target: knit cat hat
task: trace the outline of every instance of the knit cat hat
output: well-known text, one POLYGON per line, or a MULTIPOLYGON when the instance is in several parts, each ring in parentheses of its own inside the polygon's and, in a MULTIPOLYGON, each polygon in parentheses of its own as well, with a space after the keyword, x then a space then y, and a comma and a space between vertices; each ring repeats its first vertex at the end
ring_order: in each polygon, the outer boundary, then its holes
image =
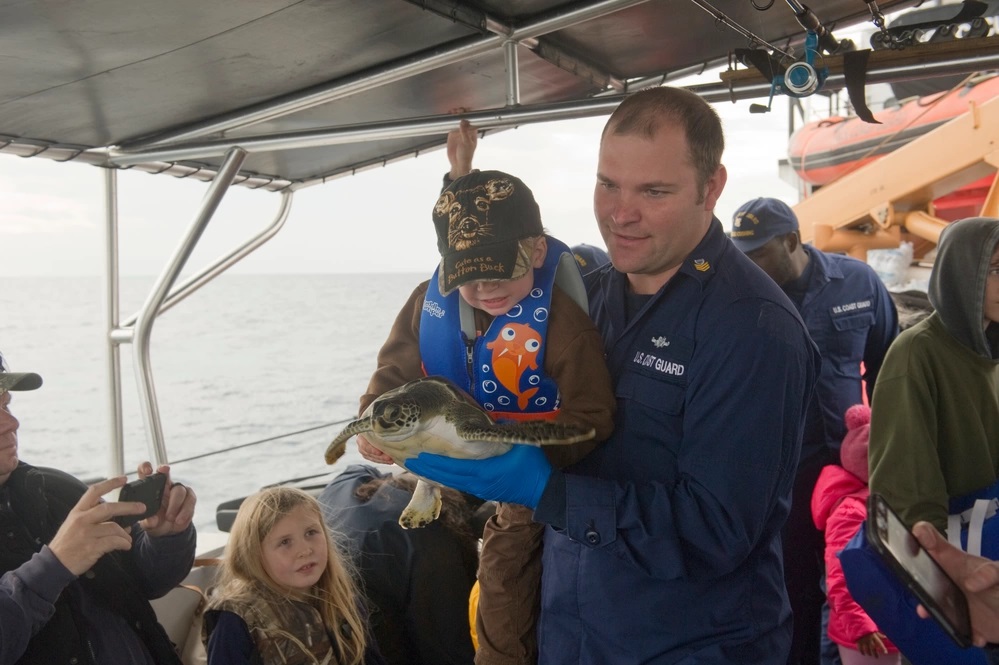
POLYGON ((852 405, 846 412, 845 421, 848 431, 843 440, 840 451, 840 458, 842 467, 866 483, 869 481, 868 452, 871 411, 869 407, 863 404, 852 405))

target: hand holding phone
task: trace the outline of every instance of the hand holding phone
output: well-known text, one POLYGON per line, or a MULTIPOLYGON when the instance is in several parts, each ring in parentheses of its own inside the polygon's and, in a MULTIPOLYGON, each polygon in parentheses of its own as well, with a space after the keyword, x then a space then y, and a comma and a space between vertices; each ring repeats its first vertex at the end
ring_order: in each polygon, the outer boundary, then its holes
POLYGON ((157 513, 162 505, 167 476, 162 473, 156 473, 126 484, 121 488, 117 502, 139 502, 145 504, 145 509, 143 513, 135 515, 122 515, 114 517, 113 521, 124 527, 128 526, 135 522, 145 519, 157 513))
POLYGON ((868 518, 866 524, 866 535, 871 545, 950 637, 961 647, 972 646, 972 633, 967 599, 962 591, 921 545, 881 495, 872 492, 868 500, 868 518))
MULTIPOLYGON (((920 522, 912 526, 912 531, 920 543, 963 590, 968 601, 975 646, 984 646, 988 643, 999 643, 999 561, 994 561, 970 554, 954 546, 928 522, 920 522)), ((921 604, 918 609, 919 616, 925 619, 930 617, 928 610, 921 604)))

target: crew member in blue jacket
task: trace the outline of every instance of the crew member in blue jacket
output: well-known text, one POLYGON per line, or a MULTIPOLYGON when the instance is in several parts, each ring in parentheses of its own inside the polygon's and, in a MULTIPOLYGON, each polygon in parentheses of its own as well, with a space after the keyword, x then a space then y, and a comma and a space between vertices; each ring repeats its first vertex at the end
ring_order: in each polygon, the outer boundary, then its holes
POLYGON ((535 509, 534 520, 548 525, 545 535, 539 663, 617 664, 784 665, 791 642, 791 616, 782 576, 780 532, 787 516, 806 409, 820 359, 795 308, 777 286, 732 245, 712 212, 726 181, 721 124, 714 110, 696 94, 677 88, 652 88, 629 95, 607 121, 601 140, 593 210, 613 263, 587 275, 590 312, 604 338, 618 403, 613 436, 579 463, 554 471, 537 448, 517 444, 505 455, 484 460, 460 460, 424 453, 406 463, 413 472, 484 498, 520 503, 535 509))
MULTIPOLYGON (((839 461, 839 447, 846 433, 844 415, 849 407, 862 402, 863 381, 870 400, 886 351, 898 332, 898 319, 893 300, 874 270, 862 261, 842 255, 828 254, 801 242, 798 219, 792 209, 779 199, 760 197, 743 204, 734 214, 731 241, 761 268, 780 286, 797 308, 822 356, 821 368, 807 416, 790 515, 783 534, 785 580, 793 613, 794 634, 788 665, 817 665, 820 661, 820 640, 824 632, 821 609, 826 598, 821 588, 825 545, 823 533, 815 527, 810 510, 811 497, 822 467, 839 461)), ((834 644, 822 661, 827 665, 839 661, 834 644)))

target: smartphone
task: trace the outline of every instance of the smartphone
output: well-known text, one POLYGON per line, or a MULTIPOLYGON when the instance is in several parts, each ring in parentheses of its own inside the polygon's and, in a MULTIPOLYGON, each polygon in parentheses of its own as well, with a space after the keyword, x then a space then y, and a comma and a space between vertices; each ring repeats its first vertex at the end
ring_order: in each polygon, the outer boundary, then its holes
POLYGON ((149 476, 128 483, 122 487, 117 498, 117 502, 142 502, 145 506, 145 512, 135 515, 123 515, 114 517, 113 521, 122 526, 126 526, 156 514, 161 508, 167 476, 162 473, 155 473, 149 476))
POLYGON ((868 499, 868 518, 866 524, 866 534, 869 542, 894 572, 951 638, 961 647, 972 646, 970 619, 967 599, 959 587, 930 556, 880 494, 872 493, 868 499))

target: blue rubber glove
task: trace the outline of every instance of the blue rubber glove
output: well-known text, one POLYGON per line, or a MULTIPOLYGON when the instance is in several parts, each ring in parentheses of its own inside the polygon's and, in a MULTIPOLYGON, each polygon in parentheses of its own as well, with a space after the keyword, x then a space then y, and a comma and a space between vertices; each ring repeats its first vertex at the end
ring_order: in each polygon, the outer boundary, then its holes
POLYGON ((515 443, 510 451, 500 456, 482 459, 457 459, 424 452, 405 462, 405 468, 417 475, 454 489, 474 495, 482 499, 520 504, 535 509, 551 475, 552 467, 539 447, 515 443))

